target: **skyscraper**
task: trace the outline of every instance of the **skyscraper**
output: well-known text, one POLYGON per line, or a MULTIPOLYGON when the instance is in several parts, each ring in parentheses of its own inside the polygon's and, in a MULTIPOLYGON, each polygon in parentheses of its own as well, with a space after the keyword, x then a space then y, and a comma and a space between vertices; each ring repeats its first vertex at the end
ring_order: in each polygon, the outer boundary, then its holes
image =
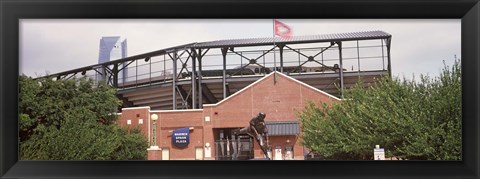
MULTIPOLYGON (((99 60, 98 62, 99 64, 114 60, 115 60, 127 57, 127 40, 123 38, 122 40, 120 36, 108 36, 106 37, 102 37, 102 39, 100 39, 99 60)), ((120 78, 122 83, 126 82, 128 77, 128 69, 124 68, 118 78, 119 80, 120 78)), ((104 78, 102 77, 104 76, 101 75, 97 76, 97 80, 104 78)), ((119 69, 123 68, 126 64, 124 63, 119 69)))

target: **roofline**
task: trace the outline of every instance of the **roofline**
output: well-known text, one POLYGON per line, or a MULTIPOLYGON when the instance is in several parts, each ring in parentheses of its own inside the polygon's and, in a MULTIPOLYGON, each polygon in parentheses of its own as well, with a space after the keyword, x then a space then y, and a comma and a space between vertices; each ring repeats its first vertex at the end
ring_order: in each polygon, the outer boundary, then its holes
POLYGON ((314 90, 336 100, 340 101, 342 100, 332 95, 321 90, 315 88, 301 81, 295 79, 285 74, 275 71, 254 82, 250 84, 242 89, 222 100, 214 104, 204 104, 203 107, 210 107, 217 106, 234 97, 245 91, 254 85, 266 79, 270 76, 274 74, 278 74, 287 78, 304 86, 314 90))
POLYGON ((304 86, 309 88, 313 90, 328 96, 329 97, 330 97, 339 101, 343 100, 341 99, 336 97, 330 94, 318 89, 313 87, 313 86, 307 84, 294 78, 282 73, 277 73, 287 78, 303 85, 304 86))
POLYGON ((204 108, 206 105, 207 107, 210 106, 217 106, 231 98, 238 95, 242 92, 247 90, 248 89, 252 86, 266 79, 270 76, 274 74, 275 72, 275 71, 267 75, 248 85, 242 89, 222 100, 214 104, 203 104, 204 108))

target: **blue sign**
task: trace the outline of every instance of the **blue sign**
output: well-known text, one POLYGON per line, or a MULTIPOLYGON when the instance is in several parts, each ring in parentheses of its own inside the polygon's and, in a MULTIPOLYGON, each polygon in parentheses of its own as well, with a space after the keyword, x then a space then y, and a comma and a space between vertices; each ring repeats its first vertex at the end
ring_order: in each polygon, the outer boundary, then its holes
POLYGON ((186 147, 189 143, 189 133, 190 129, 188 128, 181 128, 179 129, 173 130, 172 137, 172 143, 176 146, 181 148, 186 147))

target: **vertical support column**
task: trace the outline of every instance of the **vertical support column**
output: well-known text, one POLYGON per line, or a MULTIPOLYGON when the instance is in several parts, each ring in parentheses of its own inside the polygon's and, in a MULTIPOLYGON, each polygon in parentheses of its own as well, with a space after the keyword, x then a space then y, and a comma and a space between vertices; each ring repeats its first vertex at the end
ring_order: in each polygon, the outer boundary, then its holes
POLYGON ((199 104, 198 108, 201 109, 203 108, 203 100, 202 83, 202 51, 203 50, 199 49, 197 58, 198 60, 199 71, 198 72, 198 98, 199 104))
POLYGON ((135 66, 135 85, 137 88, 138 84, 138 60, 135 60, 136 65, 135 66))
POLYGON ((192 106, 191 104, 192 109, 196 109, 196 55, 197 57, 195 49, 192 48, 191 51, 192 61, 191 80, 192 102, 192 106))
POLYGON ((283 44, 277 44, 278 48, 279 46, 280 58, 280 72, 283 73, 283 49, 285 45, 283 44))
POLYGON ((383 43, 384 39, 379 40, 381 41, 382 56, 382 70, 385 70, 385 62, 384 55, 385 57, 384 52, 384 41, 383 43))
POLYGON ((360 72, 360 57, 359 46, 359 42, 357 39, 357 58, 358 62, 357 60, 358 66, 358 72, 360 72))
POLYGON ((388 63, 387 65, 387 69, 390 77, 392 76, 391 65, 391 56, 390 52, 391 46, 391 38, 390 36, 387 40, 386 38, 387 54, 388 63))
POLYGON ((164 53, 163 67, 163 74, 164 82, 165 82, 167 77, 166 76, 166 56, 164 53))
POLYGON ((226 56, 228 48, 226 47, 222 48, 221 48, 223 59, 223 75, 222 79, 223 83, 223 98, 224 100, 227 96, 226 84, 226 56))
POLYGON ((177 104, 177 99, 176 94, 177 90, 176 90, 177 70, 177 52, 175 49, 173 56, 173 66, 172 83, 173 100, 173 110, 176 110, 177 104))
POLYGON ((149 61, 149 85, 151 85, 152 81, 152 62, 151 64, 152 61, 150 57, 148 57, 149 61))
POLYGON ((106 66, 102 66, 102 80, 106 82, 104 83, 108 83, 107 80, 107 72, 106 68, 108 68, 106 66))
POLYGON ((338 42, 336 42, 338 46, 339 52, 339 66, 340 70, 339 68, 340 80, 340 84, 341 92, 340 90, 341 96, 342 100, 343 99, 344 91, 344 81, 343 70, 343 66, 342 49, 342 42, 340 41, 338 42))
POLYGON ((118 88, 118 63, 114 63, 116 64, 113 64, 113 69, 112 71, 113 75, 112 73, 113 77, 113 87, 118 88))

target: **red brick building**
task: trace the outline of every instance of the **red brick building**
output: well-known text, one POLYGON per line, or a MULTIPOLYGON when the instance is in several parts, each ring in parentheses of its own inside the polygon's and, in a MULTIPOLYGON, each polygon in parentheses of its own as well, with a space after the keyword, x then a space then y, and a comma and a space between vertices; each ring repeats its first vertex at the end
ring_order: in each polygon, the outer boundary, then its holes
POLYGON ((229 160, 234 152, 240 152, 240 159, 264 158, 263 153, 256 142, 248 136, 241 136, 237 138, 231 135, 231 130, 246 127, 253 116, 261 112, 267 114, 265 119, 269 132, 269 143, 272 147, 272 159, 277 160, 291 159, 300 160, 304 159, 304 148, 301 141, 300 121, 296 115, 296 111, 301 111, 309 101, 319 104, 323 102, 330 104, 339 100, 338 98, 281 73, 270 73, 270 74, 249 85, 243 89, 215 104, 204 104, 202 109, 176 110, 150 110, 150 107, 123 108, 119 118, 120 125, 130 128, 139 127, 152 146, 148 149, 148 160, 229 160), (186 128, 189 141, 185 147, 178 147, 172 139, 173 132, 181 128, 186 128), (156 120, 151 119, 156 115, 156 120))

